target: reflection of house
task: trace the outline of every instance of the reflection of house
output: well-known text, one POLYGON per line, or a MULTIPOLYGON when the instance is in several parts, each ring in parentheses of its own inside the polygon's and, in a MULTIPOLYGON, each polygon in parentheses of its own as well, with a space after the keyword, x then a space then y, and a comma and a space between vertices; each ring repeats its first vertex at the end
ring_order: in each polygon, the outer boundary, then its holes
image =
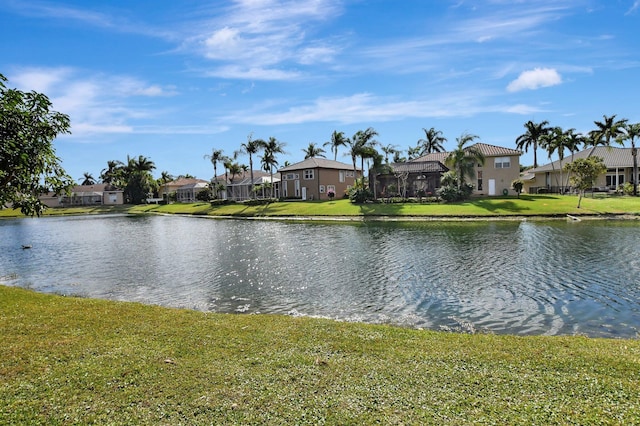
MULTIPOLYGON (((570 191, 569 175, 562 170, 562 180, 560 170, 564 165, 576 159, 589 157, 593 148, 589 148, 574 154, 573 159, 571 155, 565 155, 561 167, 559 159, 553 162, 528 171, 523 177, 524 185, 523 191, 532 194, 543 192, 559 193, 561 186, 570 191)), ((633 173, 633 157, 631 153, 631 148, 624 148, 604 147, 598 146, 591 155, 602 158, 607 168, 607 172, 599 177, 595 182, 594 189, 602 191, 614 190, 626 182, 631 182, 633 173)))
MULTIPOLYGON (((219 191, 218 198, 223 199, 227 199, 237 201, 243 201, 255 198, 261 199, 271 197, 271 174, 258 170, 253 170, 253 183, 251 180, 251 174, 249 171, 238 174, 225 176, 225 174, 219 175, 216 180, 225 188, 219 191), (226 178, 228 180, 225 185, 226 178)), ((279 178, 275 175, 273 176, 274 194, 275 199, 279 197, 279 178)))
POLYGON ((362 176, 361 168, 356 168, 356 176, 354 176, 353 166, 348 164, 322 158, 309 158, 303 161, 283 168, 278 171, 281 177, 282 197, 289 198, 301 198, 302 200, 313 199, 329 199, 327 193, 332 192, 340 199, 354 184, 356 179, 362 176))
POLYGON ((79 185, 72 188, 70 195, 61 195, 57 196, 52 193, 43 194, 39 197, 42 202, 49 207, 85 206, 106 205, 123 205, 123 191, 116 188, 108 184, 95 184, 93 185, 79 185))
POLYGON ((402 163, 394 163, 383 167, 379 173, 370 170, 369 182, 370 188, 374 189, 376 197, 390 197, 395 196, 410 197, 427 196, 435 194, 436 189, 440 187, 440 181, 441 175, 449 169, 438 161, 413 161, 402 163))
MULTIPOLYGON (((475 173, 475 179, 470 182, 474 185, 473 195, 490 195, 488 196, 501 195, 511 189, 511 183, 519 177, 520 166, 519 159, 521 152, 517 150, 481 143, 477 143, 470 146, 478 149, 485 157, 485 161, 484 165, 476 164, 475 173)), ((449 152, 442 152, 440 153, 431 153, 411 161, 416 162, 434 161, 445 164, 449 152)))

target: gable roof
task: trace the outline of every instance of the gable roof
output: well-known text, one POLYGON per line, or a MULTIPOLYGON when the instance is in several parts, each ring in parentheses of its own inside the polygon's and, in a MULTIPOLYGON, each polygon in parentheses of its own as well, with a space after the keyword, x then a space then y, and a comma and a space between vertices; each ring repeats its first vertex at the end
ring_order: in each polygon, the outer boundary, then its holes
MULTIPOLYGON (((466 148, 473 147, 477 149, 486 157, 511 156, 519 156, 523 153, 517 150, 483 143, 476 143, 466 148)), ((443 164, 450 153, 451 152, 440 152, 436 153, 431 153, 413 160, 409 160, 412 162, 419 161, 439 161, 443 164)))
MULTIPOLYGON (((312 157, 302 161, 282 168, 277 171, 280 172, 284 172, 305 169, 323 168, 326 169, 353 170, 353 165, 323 158, 312 157)), ((357 171, 361 171, 361 168, 357 167, 356 168, 357 171)))
MULTIPOLYGON (((591 156, 601 157, 607 168, 614 168, 618 167, 623 168, 628 168, 633 167, 633 157, 631 154, 631 148, 622 148, 598 146, 596 147, 591 156)), ((560 161, 557 160, 541 166, 535 169, 531 169, 526 172, 530 173, 557 171, 560 169, 560 161)), ((592 149, 591 147, 574 154, 573 159, 586 158, 588 157, 592 149)), ((562 164, 563 166, 572 161, 571 154, 567 155, 565 154, 562 164)))

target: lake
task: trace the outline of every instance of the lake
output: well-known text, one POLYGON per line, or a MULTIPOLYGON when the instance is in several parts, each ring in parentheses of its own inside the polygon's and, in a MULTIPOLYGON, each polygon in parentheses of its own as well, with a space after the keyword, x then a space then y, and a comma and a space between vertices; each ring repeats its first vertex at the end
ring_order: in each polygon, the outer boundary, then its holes
POLYGON ((640 324, 640 227, 636 221, 541 221, 305 223, 264 220, 228 220, 175 216, 145 216, 105 215, 0 220, 0 283, 51 293, 144 303, 222 313, 269 313, 311 316, 430 329, 522 335, 575 335, 636 338, 640 324))

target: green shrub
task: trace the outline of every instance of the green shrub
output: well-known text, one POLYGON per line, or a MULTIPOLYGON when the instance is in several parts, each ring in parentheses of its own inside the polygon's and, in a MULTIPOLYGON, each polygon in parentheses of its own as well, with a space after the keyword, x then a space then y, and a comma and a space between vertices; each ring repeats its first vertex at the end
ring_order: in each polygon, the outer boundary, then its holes
POLYGON ((359 204, 364 203, 373 199, 373 193, 369 189, 365 188, 357 187, 359 188, 352 188, 349 193, 349 198, 352 203, 359 204))

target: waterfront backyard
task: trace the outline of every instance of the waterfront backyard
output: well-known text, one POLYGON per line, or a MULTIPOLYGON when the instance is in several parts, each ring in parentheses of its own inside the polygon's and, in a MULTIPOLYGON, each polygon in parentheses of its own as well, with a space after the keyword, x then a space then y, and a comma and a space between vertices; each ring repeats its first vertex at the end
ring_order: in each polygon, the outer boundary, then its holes
MULTIPOLYGON (((192 204, 91 209, 95 212, 127 213, 104 218, 84 216, 2 220, 4 261, 0 281, 12 287, 0 287, 0 327, 4 341, 0 348, 0 423, 297 424, 459 424, 463 423, 556 424, 640 424, 640 344, 637 338, 638 316, 636 221, 566 221, 576 197, 536 197, 520 201, 516 197, 448 205, 419 204, 355 206, 344 200, 320 203, 277 203, 266 206, 192 204), (204 220, 129 214, 146 212, 245 217, 253 210, 256 216, 358 220, 357 224, 291 223, 204 220), (407 222, 366 224, 359 219, 390 219, 388 210, 407 222), (442 222, 412 223, 414 219, 430 219, 423 208, 449 219, 442 222), (130 263, 128 271, 104 272, 124 260, 130 263), (485 249, 492 240, 500 251, 497 256, 485 249), (333 249, 319 249, 321 234, 333 249), (32 249, 21 250, 22 241, 33 243, 32 249), (313 310, 338 306, 329 314, 313 310), (487 263, 489 267, 474 274, 474 268, 487 263), (439 255, 425 248, 438 244, 439 255), (484 218, 481 222, 451 220, 484 218), (86 266, 103 261, 97 270, 86 266), (532 289, 543 282, 543 293, 532 289), (366 267, 372 257, 377 267, 366 267), (219 259, 233 261, 224 267, 219 259)), ((592 217, 636 218, 640 210, 634 197, 584 199, 580 212, 592 217)), ((89 210, 55 210, 51 213, 70 214, 89 210)))

